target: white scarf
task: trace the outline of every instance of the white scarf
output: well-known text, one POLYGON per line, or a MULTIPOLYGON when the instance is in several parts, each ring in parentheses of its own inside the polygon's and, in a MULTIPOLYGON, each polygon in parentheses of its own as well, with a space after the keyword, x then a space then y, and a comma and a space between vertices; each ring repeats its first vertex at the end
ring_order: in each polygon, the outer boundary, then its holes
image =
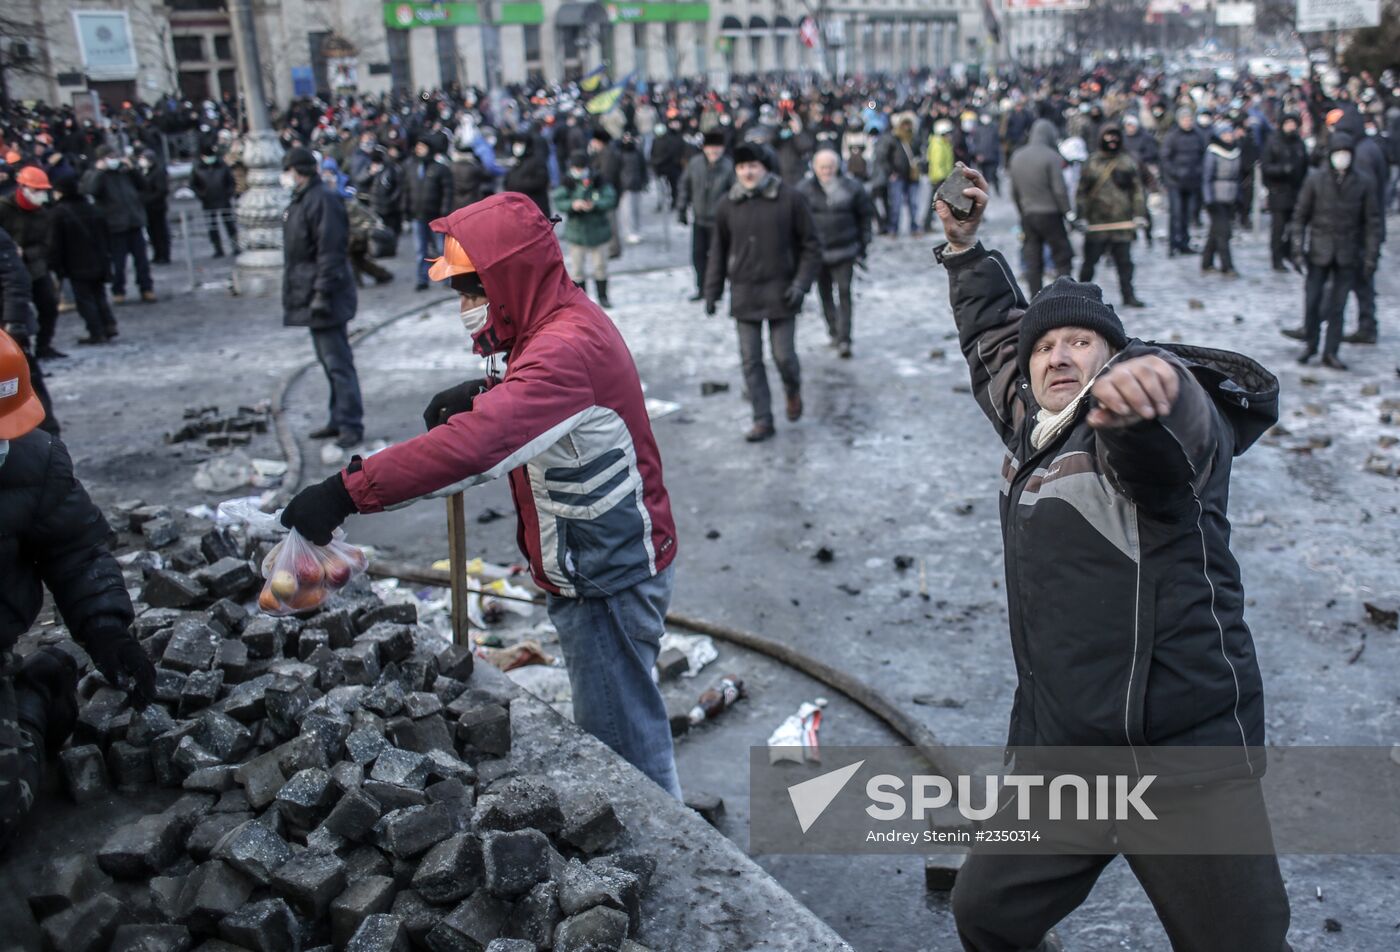
POLYGON ((1056 414, 1044 409, 1037 410, 1036 423, 1031 435, 1032 449, 1040 450, 1057 438, 1073 421, 1082 403, 1087 396, 1097 375, 1076 395, 1070 403, 1056 414))

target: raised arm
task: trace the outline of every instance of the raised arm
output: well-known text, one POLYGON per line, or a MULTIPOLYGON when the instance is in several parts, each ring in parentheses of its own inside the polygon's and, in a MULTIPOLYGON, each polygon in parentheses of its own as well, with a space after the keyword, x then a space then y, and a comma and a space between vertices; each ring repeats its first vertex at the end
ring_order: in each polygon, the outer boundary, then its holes
POLYGON ((1012 269, 999 252, 986 250, 975 237, 988 201, 985 178, 978 171, 964 167, 964 172, 976 184, 964 192, 974 203, 971 217, 964 221, 957 219, 942 199, 934 205, 949 241, 935 249, 935 254, 948 270, 950 301, 961 347, 969 367, 974 397, 1005 443, 1011 445, 1027 410, 1021 398, 1022 380, 1016 359, 1020 320, 1027 303, 1012 274, 1012 269))

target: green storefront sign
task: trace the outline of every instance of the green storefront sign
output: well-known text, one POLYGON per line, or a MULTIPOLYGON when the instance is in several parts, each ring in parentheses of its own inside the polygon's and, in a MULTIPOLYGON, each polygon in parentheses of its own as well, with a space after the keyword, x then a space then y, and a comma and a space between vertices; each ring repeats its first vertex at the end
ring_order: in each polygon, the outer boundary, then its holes
POLYGON ((709 4, 704 2, 637 2, 633 3, 612 3, 607 5, 612 22, 634 23, 639 22, 708 22, 710 14, 709 4))
MULTIPOLYGON (((385 2, 383 8, 385 25, 393 29, 409 29, 417 27, 447 27, 480 25, 481 20, 477 3, 449 2, 440 3, 422 2, 385 2)), ((497 4, 496 20, 497 25, 526 24, 542 24, 544 20, 543 5, 539 2, 506 2, 497 4)))

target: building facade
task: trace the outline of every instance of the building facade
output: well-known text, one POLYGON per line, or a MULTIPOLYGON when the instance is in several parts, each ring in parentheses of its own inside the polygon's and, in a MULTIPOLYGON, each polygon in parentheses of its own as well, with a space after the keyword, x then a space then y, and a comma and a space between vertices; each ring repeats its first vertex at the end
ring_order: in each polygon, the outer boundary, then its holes
MULTIPOLYGON (((981 0, 819 0, 815 7, 825 29, 801 29, 810 8, 800 0, 494 0, 484 3, 417 0, 256 0, 254 7, 266 93, 279 103, 300 95, 344 89, 367 93, 427 89, 448 85, 543 84, 583 76, 604 63, 614 78, 630 74, 650 82, 699 75, 721 84, 732 75, 813 70, 846 76, 990 62, 997 56, 986 38, 981 0)), ((14 98, 66 102, 97 96, 106 101, 150 100, 174 90, 192 101, 235 93, 238 78, 225 0, 69 0, 7 0, 17 21, 34 25, 21 40, 10 39, 5 64, 14 65, 17 41, 31 68, 5 70, 5 90, 14 98)))

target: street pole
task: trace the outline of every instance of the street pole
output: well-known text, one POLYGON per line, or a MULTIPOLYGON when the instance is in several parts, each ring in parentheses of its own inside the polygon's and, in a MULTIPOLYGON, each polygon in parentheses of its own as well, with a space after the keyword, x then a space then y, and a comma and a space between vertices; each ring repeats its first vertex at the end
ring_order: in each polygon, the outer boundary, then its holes
POLYGON ((238 202, 239 249, 233 274, 233 289, 235 294, 255 296, 272 294, 280 289, 283 261, 282 223, 289 196, 280 179, 283 150, 271 123, 264 93, 252 0, 227 0, 247 125, 243 138, 241 157, 247 171, 248 187, 238 202))
POLYGON ((488 94, 500 85, 499 68, 499 35, 494 20, 492 0, 482 0, 478 5, 483 54, 483 69, 485 76, 485 86, 488 94))

